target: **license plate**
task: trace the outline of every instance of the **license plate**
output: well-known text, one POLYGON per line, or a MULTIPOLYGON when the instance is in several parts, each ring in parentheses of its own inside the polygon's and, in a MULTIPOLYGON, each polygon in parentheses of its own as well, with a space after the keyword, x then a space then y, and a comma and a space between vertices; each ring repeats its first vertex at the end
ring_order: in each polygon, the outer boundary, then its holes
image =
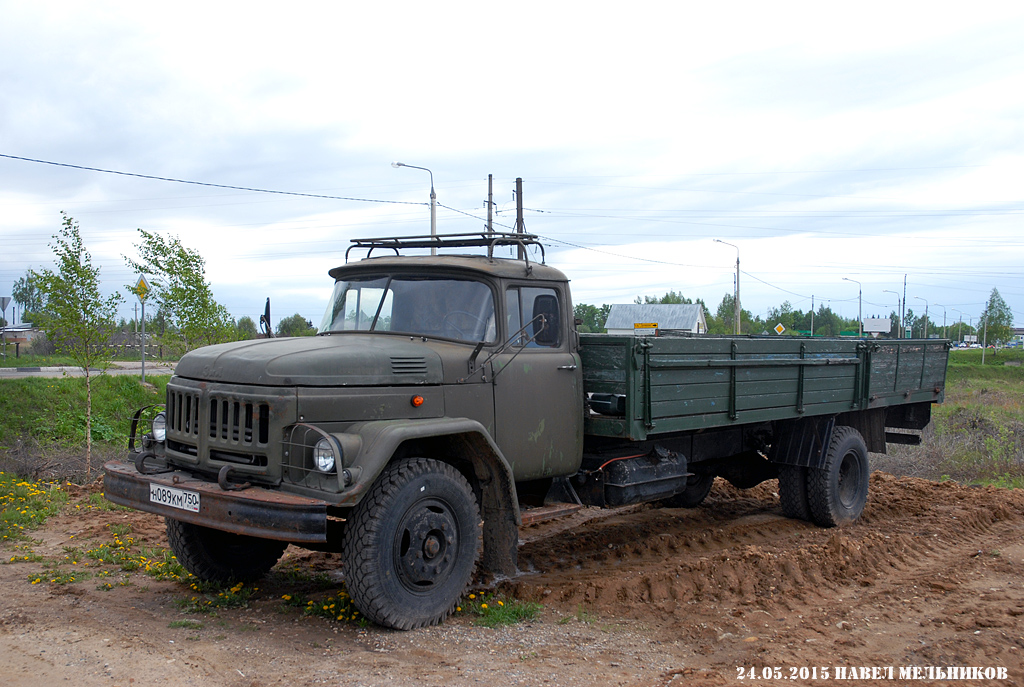
POLYGON ((162 485, 150 483, 150 502, 198 513, 200 510, 200 497, 199 493, 179 489, 162 485))

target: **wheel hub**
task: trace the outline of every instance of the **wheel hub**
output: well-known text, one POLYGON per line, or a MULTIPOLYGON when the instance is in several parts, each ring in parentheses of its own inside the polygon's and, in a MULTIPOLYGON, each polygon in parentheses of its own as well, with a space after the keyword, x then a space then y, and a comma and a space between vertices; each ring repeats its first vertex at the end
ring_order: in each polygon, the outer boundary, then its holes
POLYGON ((457 555, 458 545, 455 534, 457 530, 455 519, 449 508, 444 504, 432 500, 414 506, 403 519, 396 543, 399 564, 398 569, 399 577, 405 585, 421 591, 443 582, 450 574, 457 555))
POLYGON ((847 508, 852 508, 857 499, 858 482, 856 474, 857 469, 856 460, 856 455, 851 452, 844 456, 840 465, 838 479, 838 497, 841 504, 847 508))

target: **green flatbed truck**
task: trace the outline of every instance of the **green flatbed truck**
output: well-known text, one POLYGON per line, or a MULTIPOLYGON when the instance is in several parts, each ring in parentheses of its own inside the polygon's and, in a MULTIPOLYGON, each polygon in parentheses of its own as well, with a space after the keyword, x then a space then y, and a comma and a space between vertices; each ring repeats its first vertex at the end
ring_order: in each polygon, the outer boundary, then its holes
POLYGON ((783 513, 828 527, 856 521, 868 500, 868 452, 885 452, 887 443, 915 443, 930 419, 931 404, 942 401, 948 350, 945 340, 881 340, 730 336, 618 336, 577 333, 567 278, 560 271, 529 259, 530 250, 544 252, 536 236, 522 234, 467 234, 454 236, 357 239, 348 250, 366 250, 366 258, 330 270, 336 284, 317 336, 237 342, 198 349, 182 357, 167 388, 166 403, 133 420, 128 460, 105 465, 105 492, 110 501, 165 516, 170 545, 182 565, 203 580, 253 580, 270 571, 288 544, 341 552, 347 589, 363 615, 382 625, 402 630, 440 622, 453 611, 478 569, 494 575, 515 576, 518 532, 524 516, 567 504, 610 507, 647 501, 680 508, 700 505, 717 475, 744 489, 777 477, 783 513), (403 255, 403 250, 473 248, 473 255, 403 255), (495 258, 495 249, 520 248, 519 258, 495 258))

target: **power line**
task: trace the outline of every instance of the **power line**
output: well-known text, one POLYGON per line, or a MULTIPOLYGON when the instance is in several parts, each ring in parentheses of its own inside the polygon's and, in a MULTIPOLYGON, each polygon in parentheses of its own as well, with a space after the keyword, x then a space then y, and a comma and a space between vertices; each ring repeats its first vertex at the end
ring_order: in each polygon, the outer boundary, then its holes
POLYGON ((28 158, 0 153, 0 157, 4 158, 54 166, 124 176, 207 187, 271 194, 359 202, 413 205, 423 206, 428 204, 423 202, 400 201, 337 196, 265 189, 212 183, 127 172, 28 158))

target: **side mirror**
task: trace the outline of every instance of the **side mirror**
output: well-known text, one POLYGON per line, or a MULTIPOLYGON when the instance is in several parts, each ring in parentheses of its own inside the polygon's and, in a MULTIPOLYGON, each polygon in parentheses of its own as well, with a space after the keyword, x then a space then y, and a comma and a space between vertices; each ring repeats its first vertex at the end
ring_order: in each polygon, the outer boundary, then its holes
POLYGON ((260 326, 264 334, 268 338, 275 338, 271 324, 270 313, 270 298, 268 297, 266 301, 265 310, 264 314, 260 316, 260 326))

